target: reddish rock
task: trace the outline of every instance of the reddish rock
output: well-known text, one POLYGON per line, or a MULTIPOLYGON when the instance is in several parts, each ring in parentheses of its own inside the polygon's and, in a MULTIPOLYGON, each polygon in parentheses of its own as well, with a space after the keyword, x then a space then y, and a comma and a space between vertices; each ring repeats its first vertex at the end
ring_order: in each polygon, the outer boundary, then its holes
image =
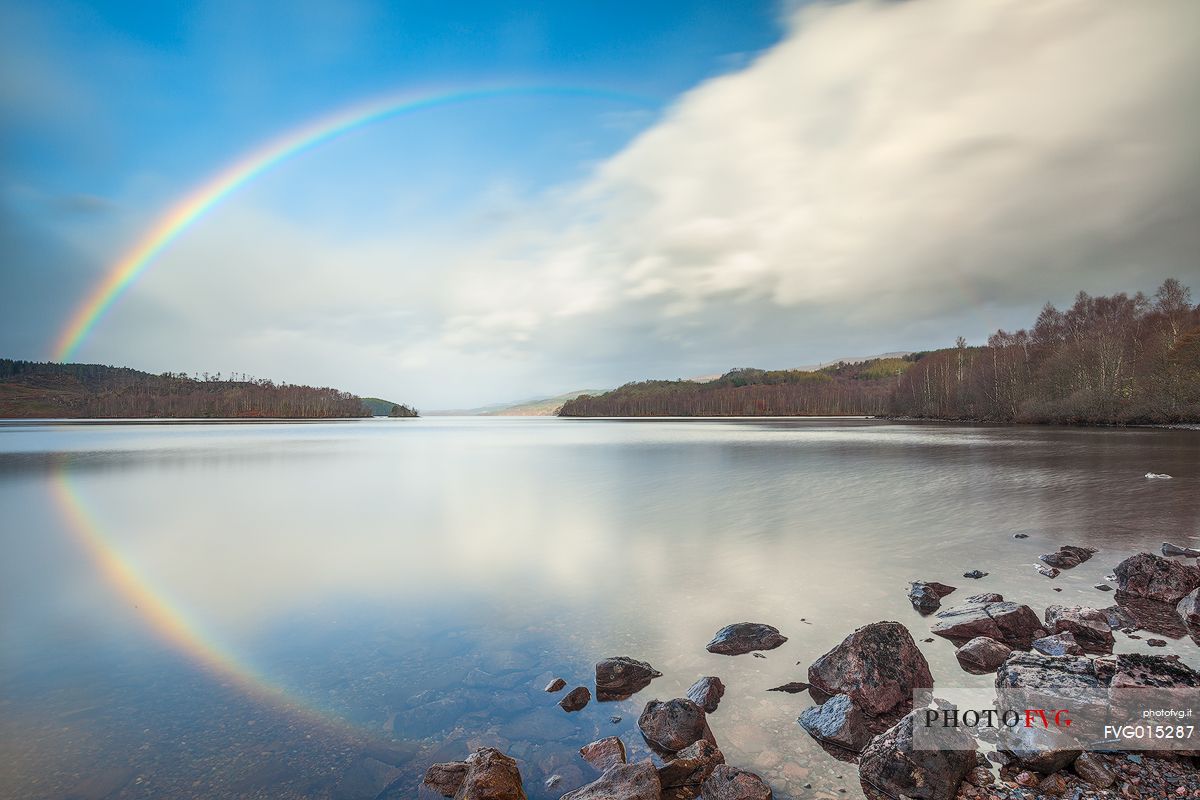
POLYGON ((673 790, 688 790, 683 792, 675 792, 676 795, 685 794, 694 796, 716 767, 725 763, 724 756, 716 746, 705 740, 700 740, 685 748, 658 770, 659 778, 664 793, 673 790))
POLYGON ((905 626, 897 622, 878 622, 858 628, 836 647, 813 662, 808 671, 809 683, 826 697, 844 693, 867 715, 879 717, 911 703, 912 691, 917 688, 933 688, 933 679, 928 664, 905 626))
POLYGON ((882 800, 901 797, 912 797, 924 800, 953 800, 960 784, 977 763, 973 738, 958 728, 948 728, 938 734, 953 740, 954 749, 920 749, 914 746, 913 737, 917 716, 923 712, 917 711, 908 714, 892 727, 872 740, 863 751, 859 760, 860 780, 864 793, 871 800, 882 800))
POLYGON ((986 636, 1015 648, 1028 649, 1034 639, 1044 636, 1045 632, 1036 614, 1027 605, 1005 602, 972 604, 954 608, 939 613, 937 622, 930 631, 956 642, 964 642, 979 636, 986 636))
POLYGON ((596 697, 598 701, 609 701, 626 699, 650 684, 651 680, 663 674, 647 663, 623 656, 606 658, 595 665, 595 675, 596 697))
POLYGON ((787 637, 781 635, 778 629, 766 624, 744 622, 729 625, 721 629, 706 646, 706 650, 711 653, 732 656, 758 651, 770 650, 778 647, 787 641, 787 637))
POLYGON ((649 759, 632 764, 619 764, 611 766, 595 781, 562 796, 561 800, 659 800, 662 790, 657 771, 649 759))
POLYGON ((1090 559, 1096 551, 1092 549, 1068 545, 1060 547, 1055 553, 1041 555, 1040 559, 1052 567, 1060 569, 1070 569, 1090 559))
POLYGON ((702 800, 772 800, 773 795, 769 786, 756 774, 725 765, 719 765, 713 771, 710 777, 703 783, 701 794, 702 800))
POLYGON ((1072 769, 1079 778, 1094 788, 1103 789, 1107 788, 1115 782, 1116 776, 1108 767, 1100 756, 1091 752, 1083 752, 1074 761, 1072 769))
POLYGON ((1012 648, 989 637, 980 636, 972 639, 965 643, 955 653, 956 658, 965 671, 975 674, 984 674, 996 671, 1012 652, 1012 648))
POLYGON ((602 772, 613 765, 626 763, 626 751, 623 743, 620 738, 614 736, 601 739, 584 746, 579 751, 582 757, 593 767, 602 772))
POLYGON ((445 797, 454 797, 464 780, 469 766, 464 762, 435 763, 426 771, 423 782, 428 787, 445 797))
POLYGON ((716 741, 707 723, 704 711, 693 701, 683 698, 677 698, 666 702, 655 700, 648 702, 638 720, 638 725, 646 741, 662 753, 673 754, 702 739, 716 745, 716 741))
POLYGON ((485 747, 477 750, 466 759, 467 770, 462 783, 454 796, 456 800, 526 800, 518 767, 515 760, 493 748, 485 747))
POLYGON ((1084 651, 1097 654, 1112 653, 1114 639, 1107 615, 1098 609, 1087 607, 1068 607, 1052 605, 1047 608, 1045 615, 1046 628, 1052 633, 1070 633, 1084 651))
POLYGON ((1037 784, 1037 791, 1043 795, 1053 797, 1059 797, 1065 794, 1068 790, 1069 786, 1064 776, 1059 771, 1046 776, 1037 784))
POLYGON ((710 676, 698 679, 687 691, 686 696, 698 705, 707 713, 713 713, 717 708, 725 690, 725 686, 719 678, 710 676))
POLYGON ((560 700, 559 704, 565 711, 570 712, 578 711, 585 707, 591 701, 591 694, 587 687, 582 686, 574 688, 560 700))
POLYGON ((555 693, 565 688, 566 682, 563 678, 559 677, 554 679, 545 687, 544 691, 550 693, 555 693))
POLYGON ((1114 571, 1119 591, 1132 596, 1151 599, 1166 603, 1176 604, 1188 594, 1200 586, 1200 568, 1147 553, 1139 553, 1121 562, 1114 571))

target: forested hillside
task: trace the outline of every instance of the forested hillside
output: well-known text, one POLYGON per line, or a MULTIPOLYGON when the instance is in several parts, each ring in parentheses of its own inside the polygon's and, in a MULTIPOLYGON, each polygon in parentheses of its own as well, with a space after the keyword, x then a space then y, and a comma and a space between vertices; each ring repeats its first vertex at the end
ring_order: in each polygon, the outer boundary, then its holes
POLYGON ((267 380, 223 378, 219 375, 200 378, 170 373, 155 375, 127 368, 85 364, 60 364, 0 359, 0 418, 333 418, 369 416, 369 411, 358 396, 334 389, 280 384, 267 380))
POLYGON ((961 339, 954 348, 810 371, 737 369, 708 384, 688 381, 648 381, 628 384, 605 394, 581 397, 564 404, 561 416, 873 415, 1008 422, 1117 424, 1200 422, 1200 307, 1192 305, 1189 289, 1171 278, 1150 298, 1142 294, 1093 297, 1081 292, 1072 307, 1063 312, 1047 304, 1031 329, 993 334, 985 347, 968 347, 961 339))

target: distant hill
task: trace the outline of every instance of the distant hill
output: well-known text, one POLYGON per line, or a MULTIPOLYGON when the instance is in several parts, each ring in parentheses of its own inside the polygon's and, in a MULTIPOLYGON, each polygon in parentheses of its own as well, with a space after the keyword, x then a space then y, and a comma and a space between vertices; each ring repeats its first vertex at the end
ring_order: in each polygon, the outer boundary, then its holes
POLYGON ((417 410, 412 407, 379 398, 367 397, 362 398, 362 402, 369 412, 369 416, 419 417, 417 410))
POLYGON ((565 402, 585 394, 600 394, 605 390, 579 390, 548 398, 533 398, 516 402, 491 404, 486 406, 464 409, 438 410, 423 412, 430 416, 555 416, 565 402))
POLYGON ((0 418, 340 418, 368 416, 367 408, 360 397, 336 389, 293 385, 265 380, 216 376, 190 377, 181 373, 152 374, 129 368, 90 364, 62 364, 0 359, 0 418))

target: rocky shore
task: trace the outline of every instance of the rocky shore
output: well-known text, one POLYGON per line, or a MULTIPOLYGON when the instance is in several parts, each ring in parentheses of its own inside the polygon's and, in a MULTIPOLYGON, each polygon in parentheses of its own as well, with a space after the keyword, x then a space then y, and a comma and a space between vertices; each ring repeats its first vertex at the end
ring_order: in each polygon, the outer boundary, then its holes
MULTIPOLYGON (((807 681, 794 681, 771 691, 808 692, 816 704, 800 713, 798 724, 834 759, 857 767, 863 793, 872 800, 994 800, 1166 798, 1200 797, 1200 750, 1116 752, 1039 747, 1036 741, 976 738, 967 728, 948 728, 948 746, 932 750, 915 742, 929 708, 913 708, 914 691, 935 689, 935 676, 907 626, 891 620, 863 625, 807 667, 807 681)), ((996 689, 1074 691, 1137 687, 1200 689, 1200 675, 1173 655, 1113 654, 1116 630, 1136 639, 1139 631, 1178 636, 1200 623, 1200 568, 1193 561, 1199 551, 1164 544, 1162 555, 1141 552, 1116 565, 1109 579, 1116 585, 1115 604, 1103 607, 1050 605, 1041 612, 992 592, 972 595, 943 611, 942 603, 958 589, 935 581, 913 581, 907 594, 915 610, 931 619, 930 633, 953 644, 961 670, 974 675, 994 674, 996 689)), ((636 723, 648 757, 629 761, 630 749, 619 736, 603 737, 579 749, 579 758, 594 779, 560 795, 563 800, 770 800, 773 790, 759 774, 727 760, 709 718, 722 703, 727 688, 718 676, 702 676, 679 698, 647 700, 636 723)), ((526 795, 517 761, 497 748, 483 746, 462 761, 435 763, 426 772, 418 793, 464 800, 524 800, 526 795)), ((594 664, 594 702, 625 700, 651 686, 663 674, 648 663, 628 656, 613 656, 594 664)), ((724 627, 705 646, 709 652, 736 657, 761 655, 788 640, 775 626, 745 622, 724 627)), ((1094 550, 1066 545, 1040 557, 1039 572, 1050 579, 1094 557, 1094 550)), ((593 702, 593 690, 557 677, 543 688, 568 714, 593 702)), ((953 676, 943 675, 942 684, 954 685, 953 676)), ((987 574, 975 569, 964 578, 987 574)), ((948 706, 933 696, 936 708, 948 706)))

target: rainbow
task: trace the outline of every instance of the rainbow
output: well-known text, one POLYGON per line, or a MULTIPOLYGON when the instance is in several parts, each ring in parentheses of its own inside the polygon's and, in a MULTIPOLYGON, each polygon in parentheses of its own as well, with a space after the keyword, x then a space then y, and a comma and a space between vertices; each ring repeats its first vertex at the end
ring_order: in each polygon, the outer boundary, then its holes
POLYGON ((598 88, 519 85, 448 90, 387 96, 350 106, 301 126, 248 153, 194 189, 164 212, 154 224, 106 273, 71 316, 54 344, 53 361, 67 361, 114 303, 167 246, 212 208, 253 179, 283 162, 347 133, 379 121, 434 108, 508 96, 540 95, 590 98, 657 108, 658 102, 646 97, 598 88))
POLYGON ((158 637, 213 677, 236 688, 249 698, 330 732, 350 736, 354 733, 351 725, 296 698, 222 645, 180 607, 154 586, 121 552, 109 539, 103 527, 70 480, 65 464, 57 464, 50 484, 55 503, 67 522, 66 529, 117 593, 135 607, 144 620, 158 637))

